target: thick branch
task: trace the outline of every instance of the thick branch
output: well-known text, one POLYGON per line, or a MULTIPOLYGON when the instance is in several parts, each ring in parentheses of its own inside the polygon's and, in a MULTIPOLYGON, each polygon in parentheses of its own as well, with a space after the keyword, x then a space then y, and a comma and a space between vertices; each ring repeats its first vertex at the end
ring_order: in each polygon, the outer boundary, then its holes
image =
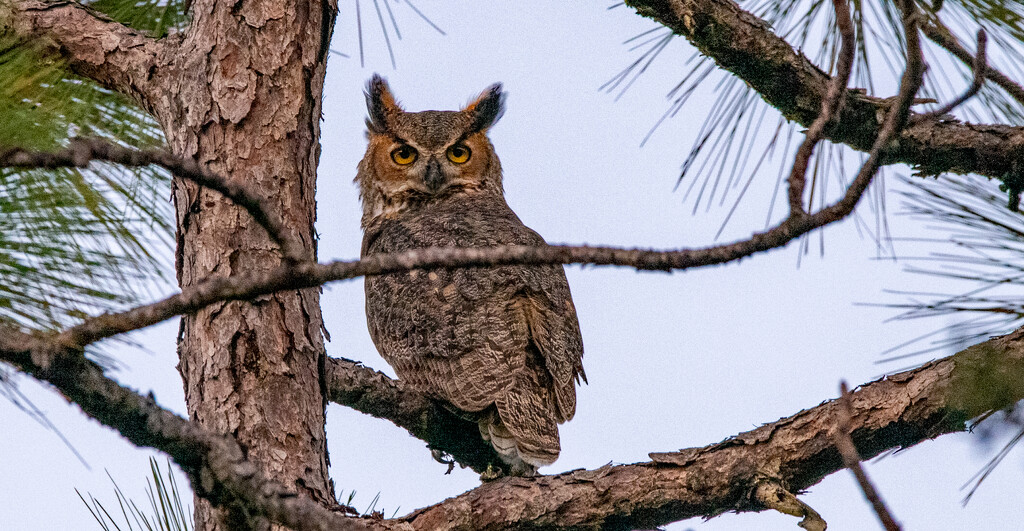
MULTIPOLYGON (((627 2, 641 14, 654 19, 686 38, 704 54, 710 57, 721 67, 738 76, 759 92, 766 101, 789 119, 806 126, 811 124, 820 112, 830 78, 784 40, 773 33, 767 23, 741 8, 731 0, 632 0, 627 2)), ((953 173, 975 173, 992 177, 1000 177, 1011 171, 1024 141, 1020 128, 1001 125, 980 125, 946 121, 932 121, 907 128, 886 152, 881 164, 902 162, 913 166, 924 174, 953 173)), ((843 143, 862 151, 869 151, 881 128, 878 118, 890 107, 886 100, 868 97, 849 91, 839 121, 826 130, 825 137, 834 142, 843 143)))
POLYGON ((260 518, 267 518, 297 530, 357 530, 371 527, 364 521, 347 517, 343 513, 331 511, 308 497, 295 495, 280 485, 266 479, 253 463, 249 462, 235 439, 213 434, 159 406, 154 402, 104 376, 100 368, 88 360, 78 351, 57 346, 43 339, 25 334, 6 326, 0 326, 0 359, 40 380, 50 383, 91 417, 114 429, 137 446, 156 448, 168 454, 190 478, 193 489, 200 496, 225 509, 230 522, 229 528, 249 529, 258 527, 260 518))
POLYGON ((68 61, 73 72, 133 98, 149 110, 147 102, 157 88, 153 78, 166 41, 157 41, 139 32, 106 18, 77 2, 64 1, 16 0, 0 0, 0 35, 9 32, 23 40, 37 39, 41 42, 52 42, 56 52, 68 61))
MULTIPOLYGON (((764 511, 753 495, 758 485, 774 481, 793 493, 804 490, 844 467, 833 440, 840 412, 838 401, 834 400, 709 446, 668 453, 651 453, 652 462, 605 467, 592 471, 579 470, 533 479, 507 478, 492 482, 440 504, 413 513, 404 518, 418 529, 467 529, 484 530, 534 528, 557 529, 622 529, 649 528, 697 516, 709 517, 728 511, 764 511)), ((858 452, 867 459, 892 448, 904 448, 946 433, 963 431, 966 421, 991 409, 1009 406, 1024 398, 1024 330, 985 342, 952 356, 864 385, 851 395, 853 410, 850 426, 858 452)))
MULTIPOLYGON (((379 523, 393 529, 499 529, 523 527, 574 528, 597 526, 613 529, 648 527, 695 516, 711 516, 728 510, 755 511, 762 509, 751 493, 767 480, 794 492, 805 489, 842 467, 842 460, 833 445, 839 404, 832 401, 707 447, 652 455, 653 462, 576 471, 534 479, 508 478, 493 482, 399 520, 379 523)), ((164 450, 192 477, 195 489, 239 518, 263 515, 297 529, 360 528, 367 524, 326 510, 308 498, 286 494, 281 487, 262 479, 233 440, 208 433, 107 378, 79 352, 58 348, 42 339, 0 327, 0 358, 37 378, 51 383, 92 417, 116 429, 135 444, 164 450)), ((848 424, 859 453, 867 459, 887 449, 905 447, 939 435, 963 430, 966 420, 1024 399, 1024 330, 970 348, 954 356, 865 385, 852 395, 853 412, 848 424)), ((365 383, 367 387, 387 394, 389 382, 365 383)))

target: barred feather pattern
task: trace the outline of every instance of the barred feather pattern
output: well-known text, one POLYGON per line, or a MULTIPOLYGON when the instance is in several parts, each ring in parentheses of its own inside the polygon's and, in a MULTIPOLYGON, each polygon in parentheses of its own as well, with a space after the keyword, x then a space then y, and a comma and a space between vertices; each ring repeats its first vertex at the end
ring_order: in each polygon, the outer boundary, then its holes
MULTIPOLYGON (((372 340, 406 386, 441 400, 479 424, 481 435, 490 442, 514 474, 528 475, 556 460, 560 451, 558 424, 572 419, 576 408, 576 385, 585 379, 582 363, 583 347, 577 317, 562 265, 410 271, 365 278, 367 320, 372 340)), ((375 75, 367 85, 368 146, 356 177, 363 206, 363 256, 431 247, 487 247, 503 245, 543 245, 545 240, 522 223, 504 200, 502 166, 486 133, 503 114, 504 96, 500 84, 492 85, 460 111, 407 112, 401 108, 384 79, 375 75)))
MULTIPOLYGON (((576 401, 575 386, 585 375, 582 365, 583 348, 577 317, 562 266, 505 266, 454 270, 414 271, 370 277, 365 280, 367 317, 371 336, 380 352, 407 386, 448 402, 461 411, 477 413, 482 434, 512 467, 525 473, 556 461, 560 448, 557 425, 574 417, 576 401)), ((512 244, 541 246, 545 241, 521 222, 502 199, 487 195, 475 195, 434 202, 366 227, 364 254, 388 253, 435 246, 478 247, 512 244)))

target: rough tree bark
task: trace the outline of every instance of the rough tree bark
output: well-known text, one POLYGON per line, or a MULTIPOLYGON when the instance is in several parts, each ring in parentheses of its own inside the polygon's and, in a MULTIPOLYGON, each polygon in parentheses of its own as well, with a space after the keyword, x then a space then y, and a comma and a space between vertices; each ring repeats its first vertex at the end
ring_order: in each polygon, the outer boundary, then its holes
MULTIPOLYGON (((769 480, 796 491, 808 487, 841 466, 830 439, 835 427, 833 405, 827 404, 706 448, 652 455, 652 462, 533 479, 505 478, 395 521, 364 521, 329 513, 334 501, 327 465, 324 425, 324 353, 317 287, 297 288, 404 264, 402 258, 374 264, 299 265, 252 301, 184 304, 179 353, 190 413, 199 428, 108 379, 81 355, 80 342, 30 336, 0 327, 0 358, 55 386, 95 418, 117 429, 136 444, 160 448, 184 467, 198 492, 239 514, 259 505, 256 515, 303 529, 325 529, 331 526, 391 528, 635 527, 728 510, 762 510, 765 504, 749 494, 764 478, 764 465, 774 465, 769 480)), ((0 0, 0 32, 49 36, 78 73, 135 98, 161 122, 173 152, 258 191, 314 260, 315 175, 326 46, 335 10, 333 3, 197 0, 188 32, 158 41, 97 16, 74 2, 0 0)), ((963 420, 1024 397, 1019 385, 1021 332, 970 352, 867 386, 855 395, 854 439, 865 455, 963 428, 963 420), (966 404, 949 390, 965 383, 958 370, 983 365, 985 376, 1003 371, 1009 375, 999 403, 966 404)), ((684 35, 727 68, 746 79, 787 116, 802 122, 815 118, 828 78, 762 24, 729 0, 637 0, 629 3, 684 35), (785 93, 755 73, 787 71, 785 93)), ((275 246, 248 214, 218 194, 184 181, 175 181, 179 281, 185 289, 212 277, 270 277, 282 260, 275 246)), ((937 171, 965 171, 1001 176, 1019 149, 1020 128, 978 128, 970 141, 975 151, 958 152, 963 130, 943 123, 921 125, 903 133, 899 150, 889 150, 888 157, 937 171)), ((437 436, 430 418, 440 418, 436 404, 404 393, 393 381, 337 359, 330 364, 333 400, 391 420, 429 442, 437 436)), ((831 138, 863 149, 877 134, 877 100, 852 96, 831 138)), ((585 263, 621 263, 664 269, 696 267, 726 260, 701 261, 682 251, 673 260, 627 262, 625 250, 578 249, 585 263)), ((145 325, 111 331, 122 315, 83 324, 101 330, 90 341, 145 325)), ((205 499, 197 499, 197 529, 219 528, 205 499)), ((542 263, 567 261, 567 249, 533 249, 542 263)))
MULTIPOLYGON (((29 38, 43 37, 76 73, 129 96, 157 118, 174 153, 259 191, 310 257, 315 260, 315 173, 318 161, 320 107, 328 44, 337 2, 304 0, 231 2, 223 0, 196 0, 192 8, 193 19, 185 33, 157 40, 101 16, 76 2, 0 1, 0 30, 29 38)), ((318 288, 278 292, 249 302, 224 302, 183 317, 179 338, 180 365, 190 416, 209 431, 236 436, 248 459, 259 464, 265 475, 328 506, 335 504, 328 472, 325 429, 324 350, 318 288)), ((173 186, 178 238, 175 269, 183 289, 211 277, 258 275, 281 264, 280 252, 249 214, 216 192, 176 179, 173 186)), ((218 528, 207 501, 196 498, 196 529, 218 528)))
MULTIPOLYGON (((150 103, 174 152, 258 190, 315 260, 315 173, 319 156, 319 124, 327 42, 333 10, 318 1, 252 2, 197 0, 192 7, 193 21, 161 78, 164 97, 150 103)), ((180 372, 184 379, 189 415, 207 429, 236 436, 251 461, 259 463, 266 475, 327 505, 333 503, 333 488, 328 475, 322 378, 324 351, 318 289, 281 292, 249 302, 224 302, 183 318, 179 335, 180 372)), ((280 264, 278 249, 246 213, 216 193, 176 179, 173 186, 178 236, 176 267, 180 286, 187 287, 212 276, 249 275, 264 272, 280 264)), ((209 504, 196 499, 196 529, 217 529, 209 504)))

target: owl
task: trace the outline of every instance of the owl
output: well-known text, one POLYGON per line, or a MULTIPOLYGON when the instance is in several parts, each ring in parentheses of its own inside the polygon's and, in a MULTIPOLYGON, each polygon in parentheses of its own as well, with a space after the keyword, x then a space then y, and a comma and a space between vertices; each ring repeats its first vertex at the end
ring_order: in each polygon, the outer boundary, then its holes
MULTIPOLYGON (((365 283, 367 321, 371 336, 382 357, 391 365, 405 386, 435 398, 479 425, 481 435, 492 445, 514 475, 532 475, 538 467, 554 463, 560 452, 558 424, 572 419, 576 406, 576 384, 586 379, 582 364, 583 347, 577 316, 562 265, 421 270, 367 277, 365 283)), ((545 245, 543 238, 523 224, 504 199, 501 164, 486 133, 504 113, 502 86, 494 84, 460 111, 405 112, 396 101, 384 79, 375 75, 367 85, 367 150, 356 175, 363 211, 361 222, 364 233, 361 256, 432 247, 489 247, 505 245, 545 245)))

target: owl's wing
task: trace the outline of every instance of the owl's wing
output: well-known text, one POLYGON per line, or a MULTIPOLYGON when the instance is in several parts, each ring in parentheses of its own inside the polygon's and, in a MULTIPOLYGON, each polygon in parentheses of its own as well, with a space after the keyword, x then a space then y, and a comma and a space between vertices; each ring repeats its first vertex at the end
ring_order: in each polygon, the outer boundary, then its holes
MULTIPOLYGON (((527 339, 531 350, 537 352, 551 380, 546 384, 554 393, 557 421, 564 422, 574 417, 576 402, 575 386, 581 379, 585 382, 586 378, 582 364, 583 346, 578 320, 563 266, 559 265, 542 266, 514 266, 519 287, 517 294, 528 334, 527 339)), ((504 233, 509 235, 511 241, 501 242, 535 246, 546 245, 545 240, 536 232, 522 224, 515 215, 511 214, 513 222, 504 224, 504 233)))
POLYGON ((527 324, 515 307, 509 270, 415 271, 368 277, 366 281, 366 305, 370 334, 380 353, 392 366, 401 380, 414 389, 446 400, 460 410, 474 412, 490 407, 513 386, 515 375, 523 371, 526 362, 527 324))
MULTIPOLYGON (((422 391, 438 395, 464 411, 479 411, 509 394, 514 387, 517 394, 543 391, 547 396, 513 400, 532 410, 542 401, 558 423, 571 419, 575 411, 575 385, 581 378, 585 381, 582 364, 582 339, 563 267, 557 266, 515 266, 407 272, 366 278, 368 325, 376 346, 402 379, 422 391)), ((385 226, 368 226, 362 253, 391 252, 430 245, 489 246, 507 244, 544 245, 544 239, 524 225, 504 203, 483 208, 467 208, 453 216, 424 216, 415 222, 388 221, 385 226), (458 220, 437 227, 441 219, 458 220)))
POLYGON ((533 268, 525 268, 520 274, 527 289, 522 292, 524 313, 528 334, 528 341, 539 354, 551 379, 551 386, 558 409, 557 414, 559 423, 569 420, 574 416, 576 401, 575 385, 582 379, 585 383, 586 378, 582 364, 583 346, 578 320, 563 268, 559 265, 533 268))
MULTIPOLYGON (((585 381, 582 363, 583 348, 578 322, 563 267, 557 266, 510 266, 504 269, 513 277, 508 281, 516 290, 512 297, 511 311, 506 318, 521 324, 517 328, 524 333, 523 346, 512 351, 526 361, 512 384, 496 402, 500 424, 512 434, 520 459, 537 468, 556 461, 560 448, 557 425, 574 417, 576 402, 576 385, 581 378, 585 381)), ((541 237, 521 224, 513 233, 517 236, 514 244, 539 245, 545 243, 541 237)), ((491 428, 492 438, 500 429, 491 428)))

